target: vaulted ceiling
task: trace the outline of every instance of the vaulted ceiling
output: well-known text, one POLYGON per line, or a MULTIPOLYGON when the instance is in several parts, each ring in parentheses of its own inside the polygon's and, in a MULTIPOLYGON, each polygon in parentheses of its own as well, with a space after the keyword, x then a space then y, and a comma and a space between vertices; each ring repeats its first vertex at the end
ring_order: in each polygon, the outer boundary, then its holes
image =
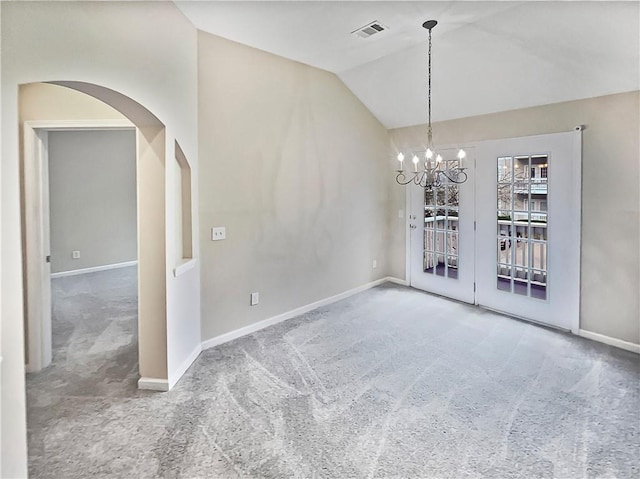
POLYGON ((198 29, 303 63, 334 72, 388 129, 426 123, 427 31, 421 27, 424 20, 435 19, 439 22, 433 31, 433 120, 438 121, 640 89, 640 2, 573 1, 561 2, 459 1, 425 2, 381 1, 322 2, 306 1, 201 1, 191 2, 175 1, 177 5, 198 29), (389 28, 368 38, 362 38, 350 33, 375 20, 389 28))

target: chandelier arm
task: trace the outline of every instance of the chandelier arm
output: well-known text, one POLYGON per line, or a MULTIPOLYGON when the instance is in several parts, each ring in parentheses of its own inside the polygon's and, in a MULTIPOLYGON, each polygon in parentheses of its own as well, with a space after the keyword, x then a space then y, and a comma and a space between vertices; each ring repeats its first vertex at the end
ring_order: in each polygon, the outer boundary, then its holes
POLYGON ((414 183, 419 186, 423 186, 424 183, 426 183, 426 172, 422 171, 421 173, 415 173, 414 179, 414 183))
POLYGON ((461 168, 453 170, 441 171, 437 172, 446 178, 450 182, 456 184, 461 184, 467 181, 468 177, 467 173, 461 168), (455 176, 452 175, 455 173, 455 176))
POLYGON ((396 182, 399 184, 404 186, 414 181, 414 178, 412 177, 408 179, 407 180, 406 176, 403 171, 399 171, 396 177, 396 182))
POLYGON ((458 181, 455 182, 458 184, 460 184, 466 182, 468 178, 468 174, 466 172, 463 168, 461 168, 458 173, 457 176, 458 181), (460 177, 461 174, 464 177, 461 179, 459 179, 460 177))
POLYGON ((417 179, 415 183, 420 187, 422 188, 426 188, 426 187, 429 183, 428 178, 425 171, 425 173, 422 174, 419 179, 417 179))

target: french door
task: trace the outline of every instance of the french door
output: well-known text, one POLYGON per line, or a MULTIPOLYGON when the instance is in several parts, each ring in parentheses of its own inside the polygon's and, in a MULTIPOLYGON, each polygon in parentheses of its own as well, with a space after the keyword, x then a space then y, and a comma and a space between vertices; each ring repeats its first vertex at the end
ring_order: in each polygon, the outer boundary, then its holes
MULTIPOLYGON (((412 184, 409 193, 410 210, 409 219, 410 249, 410 283, 413 287, 470 303, 474 303, 474 200, 473 161, 474 148, 465 148, 467 155, 462 166, 467 167, 468 180, 462 184, 445 183, 437 188, 422 188, 412 184)), ((460 160, 456 158, 457 149, 446 149, 438 151, 449 166, 457 166, 460 160)))
POLYGON ((409 194, 410 270, 411 286, 519 317, 568 330, 578 330, 579 303, 581 131, 564 133, 479 142, 467 148, 469 181, 461 185, 448 185, 430 190, 413 186, 409 194))

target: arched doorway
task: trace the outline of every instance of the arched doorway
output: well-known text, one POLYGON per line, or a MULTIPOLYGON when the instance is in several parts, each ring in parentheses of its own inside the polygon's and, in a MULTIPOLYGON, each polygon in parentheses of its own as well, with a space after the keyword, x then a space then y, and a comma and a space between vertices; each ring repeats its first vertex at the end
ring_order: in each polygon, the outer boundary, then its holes
MULTIPOLYGON (((55 85, 72 89, 102 101, 124 115, 136 129, 136 184, 138 208, 138 329, 139 333, 138 352, 140 376, 139 388, 166 390, 168 374, 167 359, 166 289, 165 180, 166 156, 165 126, 156 116, 138 102, 113 90, 94 84, 78 82, 49 82, 55 85)), ((46 236, 43 232, 47 226, 47 213, 43 207, 42 183, 38 179, 46 153, 46 144, 43 133, 49 128, 46 124, 24 122, 23 127, 24 194, 23 219, 23 237, 25 248, 24 267, 29 365, 32 370, 37 370, 47 365, 51 357, 47 353, 47 345, 51 343, 50 315, 45 314, 50 305, 50 296, 47 290, 48 276, 46 236)))

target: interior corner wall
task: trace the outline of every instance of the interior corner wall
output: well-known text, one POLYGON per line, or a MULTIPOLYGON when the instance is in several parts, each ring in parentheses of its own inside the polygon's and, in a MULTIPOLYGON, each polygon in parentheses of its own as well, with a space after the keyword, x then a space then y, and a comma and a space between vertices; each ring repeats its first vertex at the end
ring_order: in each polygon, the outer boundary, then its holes
MULTIPOLYGON (((2 211, 2 386, 2 469, 0 473, 3 477, 22 477, 26 475, 26 448, 23 326, 18 137, 18 85, 39 82, 72 81, 98 85, 118 92, 152 112, 167 128, 165 152, 172 154, 175 141, 179 142, 193 169, 197 168, 198 155, 197 140, 197 31, 172 2, 0 2, 2 55, 1 59, 2 145, 1 207, 2 211)), ((172 265, 167 265, 161 280, 166 284, 166 334, 170 336, 164 347, 154 348, 148 361, 157 363, 166 378, 189 358, 189 354, 200 345, 200 285, 197 267, 176 278, 171 273, 172 265)), ((166 194, 167 233, 173 231, 173 192, 166 194)), ((166 251, 173 251, 173 234, 166 233, 166 251)), ((164 177, 165 181, 173 183, 173 177, 164 177)))
POLYGON ((202 268, 202 338, 206 340, 368 283, 386 276, 387 181, 388 132, 334 74, 276 56, 199 31, 199 71, 200 241, 202 268), (210 227, 226 226, 226 240, 212 242, 210 227), (250 292, 260 292, 260 303, 256 306, 249 306, 250 292))
MULTIPOLYGON (((463 144, 467 142, 569 131, 578 125, 584 125, 582 157, 581 298, 580 328, 588 331, 640 345, 640 249, 640 91, 624 93, 435 123, 433 127, 435 137, 440 144, 463 144)), ((390 132, 394 148, 406 149, 423 144, 426 126, 422 125, 394 130, 390 132)), ((396 238, 391 258, 393 271, 404 272, 405 252, 404 224, 398 226, 392 236, 396 238)), ((393 208, 401 208, 405 203, 404 192, 397 191, 392 198, 393 208)))

